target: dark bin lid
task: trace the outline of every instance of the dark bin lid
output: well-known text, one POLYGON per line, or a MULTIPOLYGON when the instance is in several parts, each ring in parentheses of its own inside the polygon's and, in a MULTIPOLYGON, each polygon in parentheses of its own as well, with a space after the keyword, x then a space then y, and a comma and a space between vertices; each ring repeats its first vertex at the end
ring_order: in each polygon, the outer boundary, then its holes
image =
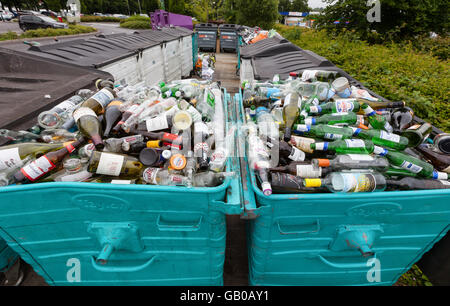
POLYGON ((161 31, 168 34, 175 35, 179 37, 183 37, 190 36, 194 33, 190 30, 182 27, 165 27, 161 29, 161 31))
POLYGON ((201 24, 196 24, 195 26, 195 30, 198 31, 200 30, 205 31, 212 31, 216 32, 218 30, 218 26, 215 24, 207 23, 203 23, 201 24))
POLYGON ((41 57, 26 53, 0 48, 0 99, 0 103, 2 110, 0 113, 0 127, 17 130, 29 128, 37 122, 37 117, 40 112, 47 110, 73 95, 80 89, 84 88, 95 89, 95 80, 102 78, 113 78, 109 73, 90 68, 85 68, 53 60, 49 60, 41 57), (50 98, 44 98, 47 94, 50 98))
POLYGON ((285 45, 289 45, 288 48, 294 48, 291 46, 295 46, 287 40, 281 37, 275 36, 274 37, 268 38, 257 42, 253 44, 241 46, 240 49, 240 53, 242 58, 250 58, 255 56, 259 56, 260 52, 262 55, 268 49, 274 48, 275 47, 281 44, 285 45))

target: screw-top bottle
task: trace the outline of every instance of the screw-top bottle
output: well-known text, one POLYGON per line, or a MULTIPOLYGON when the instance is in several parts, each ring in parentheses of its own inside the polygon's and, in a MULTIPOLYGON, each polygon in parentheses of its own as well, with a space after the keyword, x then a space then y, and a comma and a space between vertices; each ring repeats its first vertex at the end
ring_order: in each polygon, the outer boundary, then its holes
POLYGON ((327 151, 333 151, 340 154, 371 154, 374 150, 374 145, 372 141, 357 139, 347 139, 343 140, 337 140, 333 142, 320 142, 322 143, 317 142, 310 145, 312 150, 327 151))
POLYGON ((422 143, 430 134, 432 130, 432 125, 428 123, 423 123, 425 124, 418 124, 414 125, 403 131, 401 135, 409 139, 409 146, 412 147, 416 147, 422 143))
POLYGON ((310 126, 302 124, 294 125, 294 133, 296 134, 305 135, 313 137, 320 138, 328 140, 349 139, 353 137, 353 129, 348 127, 344 127, 328 125, 316 125, 310 126))
POLYGON ((378 155, 386 157, 393 166, 399 167, 405 169, 418 175, 421 177, 433 179, 446 180, 448 179, 448 174, 443 172, 436 171, 432 165, 426 162, 409 155, 403 153, 385 149, 377 146, 375 146, 373 152, 378 155))
POLYGON ((370 140, 376 145, 390 148, 398 150, 403 150, 408 147, 409 142, 408 138, 395 134, 387 132, 383 130, 376 130, 374 129, 366 130, 358 128, 352 128, 354 131, 354 136, 360 138, 370 140))
POLYGON ((386 181, 383 175, 374 171, 346 172, 333 172, 323 179, 304 179, 304 186, 312 188, 325 186, 329 191, 336 193, 348 193, 371 192, 377 192, 384 191, 386 187, 386 181))
POLYGON ((101 175, 121 177, 128 177, 132 178, 139 177, 142 171, 145 167, 138 159, 127 155, 94 151, 89 161, 88 170, 89 172, 101 175))
POLYGON ((283 194, 284 193, 319 193, 328 192, 328 189, 321 187, 313 188, 309 187, 305 187, 304 183, 304 179, 300 177, 285 173, 277 172, 271 172, 269 176, 269 181, 271 185, 274 192, 283 194))
POLYGON ((363 109, 365 114, 368 118, 368 120, 371 126, 375 129, 384 130, 390 133, 394 132, 392 127, 383 115, 379 115, 366 103, 362 103, 361 108, 363 109))
POLYGON ((309 117, 305 119, 300 121, 301 124, 312 125, 324 124, 333 125, 337 124, 352 125, 356 124, 357 120, 357 114, 355 113, 351 112, 349 113, 344 113, 328 114, 317 117, 309 117))
POLYGON ((80 138, 80 139, 67 145, 63 148, 56 151, 50 152, 44 155, 17 171, 13 178, 16 183, 30 183, 36 181, 56 168, 63 160, 66 156, 73 152, 78 148, 85 142, 84 138, 80 138))
POLYGON ((285 129, 284 138, 285 141, 289 141, 291 137, 291 130, 293 125, 295 121, 299 115, 299 99, 301 99, 301 97, 296 93, 292 93, 288 95, 289 99, 288 103, 284 106, 283 111, 283 117, 285 125, 285 129))

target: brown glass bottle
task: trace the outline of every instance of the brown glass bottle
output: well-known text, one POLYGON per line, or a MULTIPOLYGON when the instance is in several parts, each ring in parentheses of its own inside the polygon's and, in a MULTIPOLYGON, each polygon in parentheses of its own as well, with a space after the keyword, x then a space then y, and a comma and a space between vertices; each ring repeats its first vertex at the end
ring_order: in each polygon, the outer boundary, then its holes
POLYGON ((441 154, 432 150, 431 147, 426 144, 422 144, 418 146, 417 145, 416 150, 420 153, 427 159, 431 162, 436 169, 443 172, 450 173, 450 155, 446 154, 441 154))
POLYGON ((84 138, 81 138, 76 141, 72 143, 67 145, 63 148, 59 150, 47 153, 31 163, 20 169, 14 176, 14 181, 18 184, 24 184, 34 182, 40 178, 47 174, 57 167, 60 162, 69 154, 73 152, 78 148, 85 142, 84 138))
POLYGON ((122 101, 116 100, 114 100, 106 107, 105 114, 104 113, 105 129, 103 135, 104 137, 108 137, 111 131, 111 130, 121 118, 122 117, 122 113, 120 110, 120 106, 123 104, 122 101))
POLYGON ((333 170, 330 168, 326 168, 318 167, 307 161, 302 161, 298 162, 293 162, 285 166, 281 166, 275 167, 268 169, 272 172, 278 172, 290 174, 298 177, 305 178, 319 178, 324 176, 333 170))
POLYGON ((422 179, 410 177, 405 177, 399 180, 386 180, 386 185, 387 183, 388 190, 418 190, 439 189, 450 189, 450 182, 444 180, 440 180, 422 179))
POLYGON ((325 188, 321 187, 313 188, 304 186, 302 178, 292 175, 286 173, 272 172, 269 176, 269 181, 272 187, 273 193, 283 194, 284 193, 328 193, 329 191, 325 188))

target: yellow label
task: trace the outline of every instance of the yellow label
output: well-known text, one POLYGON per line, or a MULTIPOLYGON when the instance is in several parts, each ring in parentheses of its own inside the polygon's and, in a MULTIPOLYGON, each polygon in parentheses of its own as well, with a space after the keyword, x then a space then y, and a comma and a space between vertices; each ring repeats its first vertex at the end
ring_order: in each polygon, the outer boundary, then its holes
POLYGON ((111 102, 111 104, 110 102, 108 106, 112 106, 116 105, 119 106, 123 104, 121 101, 115 100, 111 102))
POLYGON ((148 141, 147 143, 147 147, 150 148, 159 148, 161 147, 160 143, 161 145, 161 141, 160 140, 156 140, 154 141, 148 141))
POLYGON ((322 185, 322 180, 320 179, 305 179, 305 187, 321 187, 322 185))

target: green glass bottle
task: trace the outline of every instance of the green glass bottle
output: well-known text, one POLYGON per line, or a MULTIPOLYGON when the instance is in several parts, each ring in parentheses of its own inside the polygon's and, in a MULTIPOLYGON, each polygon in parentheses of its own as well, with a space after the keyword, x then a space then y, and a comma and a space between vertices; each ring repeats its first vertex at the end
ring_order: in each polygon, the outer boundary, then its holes
POLYGON ((354 136, 360 138, 370 140, 376 145, 391 148, 397 150, 403 150, 407 147, 409 142, 408 138, 397 135, 398 134, 389 133, 383 130, 377 130, 373 129, 369 130, 365 130, 358 128, 352 128, 354 131, 354 136))
POLYGON ((310 117, 300 121, 303 124, 309 125, 326 124, 330 125, 341 124, 345 124, 352 125, 356 124, 357 120, 357 116, 356 113, 351 112, 349 113, 344 113, 328 114, 317 117, 310 117))
POLYGON ((444 180, 448 180, 448 174, 443 172, 436 171, 432 165, 426 162, 409 155, 403 153, 385 149, 377 146, 375 146, 373 152, 378 155, 386 157, 393 166, 399 167, 409 171, 416 174, 421 177, 426 178, 444 180))
POLYGON ((288 103, 284 106, 283 111, 283 119, 285 124, 285 128, 284 139, 286 142, 290 141, 292 127, 295 121, 299 115, 299 109, 298 105, 299 103, 299 99, 301 99, 297 93, 291 93, 290 96, 288 103))
POLYGON ((328 125, 315 125, 311 126, 298 124, 294 126, 294 133, 297 134, 329 140, 345 139, 349 139, 353 137, 354 132, 352 128, 347 127, 343 127, 328 125))
POLYGON ((368 118, 368 120, 372 128, 380 130, 384 130, 390 133, 394 132, 392 127, 384 116, 379 115, 374 111, 372 107, 370 107, 367 103, 363 103, 361 106, 365 114, 368 118))
POLYGON ((101 175, 112 176, 126 178, 138 178, 141 174, 145 167, 138 159, 127 155, 94 151, 89 161, 88 170, 89 172, 101 175))
POLYGON ((416 147, 422 143, 430 134, 432 131, 432 125, 428 123, 423 123, 425 124, 420 124, 414 125, 402 132, 402 136, 408 138, 409 140, 409 146, 412 147, 416 147))
POLYGON ((333 142, 317 142, 310 145, 312 150, 327 151, 333 151, 339 154, 370 154, 374 151, 374 146, 373 142, 368 140, 354 139, 346 139, 344 140, 337 140, 333 142))

